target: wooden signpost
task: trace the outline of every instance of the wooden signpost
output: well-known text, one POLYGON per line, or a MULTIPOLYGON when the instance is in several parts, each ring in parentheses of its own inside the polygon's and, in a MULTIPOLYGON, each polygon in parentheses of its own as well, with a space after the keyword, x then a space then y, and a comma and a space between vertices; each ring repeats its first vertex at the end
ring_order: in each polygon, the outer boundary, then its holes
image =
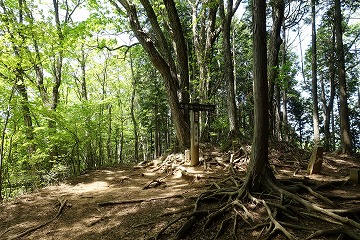
POLYGON ((190 114, 191 140, 190 138, 191 146, 190 152, 191 156, 190 155, 191 162, 191 166, 195 166, 199 164, 199 117, 200 111, 211 111, 215 110, 215 105, 207 104, 200 104, 198 100, 196 100, 192 103, 180 103, 180 108, 190 110, 190 114))

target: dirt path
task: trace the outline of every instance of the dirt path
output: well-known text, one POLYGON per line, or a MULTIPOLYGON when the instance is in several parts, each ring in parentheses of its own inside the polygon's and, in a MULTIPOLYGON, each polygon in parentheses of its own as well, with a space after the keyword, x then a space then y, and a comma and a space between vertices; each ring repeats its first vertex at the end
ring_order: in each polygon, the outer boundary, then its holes
MULTIPOLYGON (((161 171, 155 166, 141 168, 122 165, 118 167, 91 171, 57 186, 53 186, 41 189, 33 193, 26 194, 15 200, 0 205, 0 239, 12 239, 23 232, 51 220, 60 211, 61 203, 65 203, 58 217, 46 225, 26 234, 21 238, 14 239, 66 239, 87 240, 112 239, 146 239, 152 236, 177 216, 163 214, 176 211, 190 205, 194 201, 193 197, 197 196, 210 182, 226 173, 222 166, 217 165, 205 171, 203 166, 185 169, 196 178, 187 178, 178 171, 171 174, 161 171), (154 187, 154 183, 159 185, 154 187)), ((360 168, 359 159, 352 159, 340 158, 334 155, 330 155, 325 158, 322 174, 311 176, 311 180, 328 182, 342 180, 347 181, 348 168, 360 168)), ((279 161, 280 156, 275 156, 272 160, 279 178, 294 177, 293 173, 297 165, 289 158, 288 164, 284 164, 284 153, 279 161)), ((332 193, 349 194, 357 194, 360 190, 359 186, 355 184, 348 184, 338 188, 334 188, 332 193)), ((295 176, 301 178, 306 177, 306 162, 302 162, 301 170, 295 176)), ((210 239, 205 234, 199 233, 192 239, 210 239)), ((352 206, 359 206, 360 200, 352 200, 352 206)), ((170 229, 168 234, 175 230, 170 229)), ((284 239, 280 237, 275 239, 284 239)))
MULTIPOLYGON (((128 166, 119 166, 115 168, 90 171, 83 175, 56 186, 47 187, 32 193, 26 194, 11 202, 5 203, 0 206, 0 239, 11 239, 20 233, 45 222, 54 217, 60 208, 60 202, 66 201, 65 205, 58 217, 48 224, 26 235, 21 239, 136 239, 142 239, 146 236, 149 237, 149 231, 154 232, 166 222, 161 223, 157 217, 163 213, 178 209, 190 203, 190 198, 196 196, 204 186, 207 173, 203 171, 203 167, 187 168, 197 179, 185 179, 180 172, 172 174, 157 172, 155 167, 141 168, 136 168, 128 166), (150 222, 156 222, 155 226, 145 225, 150 222), (117 205, 113 202, 125 202, 117 205), (160 186, 153 187, 155 183, 160 186)), ((170 217, 163 217, 165 221, 170 217)))

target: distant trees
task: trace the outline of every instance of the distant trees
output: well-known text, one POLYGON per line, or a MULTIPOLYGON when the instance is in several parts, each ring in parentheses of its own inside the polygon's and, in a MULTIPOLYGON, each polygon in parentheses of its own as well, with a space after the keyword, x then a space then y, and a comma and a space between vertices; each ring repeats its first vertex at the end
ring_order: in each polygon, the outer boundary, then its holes
MULTIPOLYGON (((352 138, 349 127, 350 122, 349 115, 348 99, 356 92, 348 93, 347 84, 352 85, 352 76, 359 70, 352 68, 347 68, 351 71, 346 73, 346 67, 342 66, 341 62, 352 65, 340 60, 344 57, 345 51, 350 58, 351 54, 347 49, 352 48, 357 39, 356 34, 349 38, 348 46, 340 44, 343 42, 342 36, 344 35, 343 29, 349 29, 348 22, 342 20, 344 11, 354 11, 346 4, 342 4, 342 8, 339 3, 336 10, 335 5, 327 5, 319 6, 319 13, 323 13, 317 32, 316 43, 311 47, 312 51, 316 48, 316 60, 312 60, 311 64, 313 73, 316 68, 318 83, 313 82, 313 96, 316 94, 320 100, 322 105, 322 117, 318 119, 320 128, 319 137, 327 150, 334 150, 337 148, 344 153, 350 153, 354 149, 352 138), (340 139, 339 143, 336 139, 340 139)), ((313 58, 315 54, 310 52, 307 59, 313 58)))

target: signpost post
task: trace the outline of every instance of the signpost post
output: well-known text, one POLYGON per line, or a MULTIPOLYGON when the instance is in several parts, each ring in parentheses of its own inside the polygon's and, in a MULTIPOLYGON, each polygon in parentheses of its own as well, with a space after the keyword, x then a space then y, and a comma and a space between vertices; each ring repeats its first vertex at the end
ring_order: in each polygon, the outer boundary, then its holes
POLYGON ((215 110, 215 105, 207 104, 200 104, 198 100, 196 100, 192 103, 180 103, 180 107, 183 109, 187 109, 190 110, 190 114, 191 140, 190 138, 191 146, 190 152, 191 156, 190 158, 191 160, 191 166, 195 166, 199 164, 199 117, 200 111, 211 111, 215 110))

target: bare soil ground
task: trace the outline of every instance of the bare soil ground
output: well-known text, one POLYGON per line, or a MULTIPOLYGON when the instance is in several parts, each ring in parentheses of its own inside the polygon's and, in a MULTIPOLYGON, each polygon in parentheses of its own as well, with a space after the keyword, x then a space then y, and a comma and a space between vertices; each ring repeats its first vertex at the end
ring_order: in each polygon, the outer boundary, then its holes
MULTIPOLYGON (((235 153, 219 153, 214 149, 204 151, 203 159, 207 163, 197 167, 190 167, 183 163, 183 154, 169 155, 162 163, 155 161, 150 164, 139 165, 135 166, 125 165, 89 171, 82 175, 56 185, 47 187, 21 196, 14 200, 0 204, 0 239, 72 239, 76 240, 123 239, 147 239, 155 236, 168 224, 179 217, 182 213, 177 211, 186 209, 193 204, 197 196, 203 191, 229 174, 229 164, 230 158, 235 163, 234 168, 241 178, 245 175, 248 157, 246 148, 235 153)), ((360 185, 349 182, 349 168, 360 168, 360 159, 332 154, 325 155, 321 174, 307 176, 306 170, 310 153, 296 151, 289 147, 285 146, 280 150, 271 150, 270 155, 271 163, 278 179, 307 181, 318 186, 331 185, 320 192, 334 197, 333 200, 344 208, 360 208, 360 185), (352 199, 341 199, 334 196, 352 196, 352 199)), ((195 224, 195 231, 190 231, 185 239, 210 239, 216 235, 219 226, 215 225, 205 230, 200 226, 204 223, 200 222, 195 224)), ((261 239, 263 228, 252 228, 247 225, 241 225, 236 231, 237 239, 261 239)), ((306 226, 315 231, 332 225, 310 217, 292 224, 306 226)), ((256 227, 257 220, 266 215, 263 207, 257 207, 255 203, 248 203, 248 207, 251 211, 251 220, 256 227)), ((180 220, 167 229, 159 238, 163 239, 169 239, 184 221, 180 220)), ((291 229, 290 232, 304 240, 312 231, 291 229)), ((229 230, 225 230, 217 239, 234 239, 229 230)), ((286 239, 281 233, 272 235, 272 239, 286 239)), ((323 236, 311 239, 338 239, 334 236, 323 236)))

